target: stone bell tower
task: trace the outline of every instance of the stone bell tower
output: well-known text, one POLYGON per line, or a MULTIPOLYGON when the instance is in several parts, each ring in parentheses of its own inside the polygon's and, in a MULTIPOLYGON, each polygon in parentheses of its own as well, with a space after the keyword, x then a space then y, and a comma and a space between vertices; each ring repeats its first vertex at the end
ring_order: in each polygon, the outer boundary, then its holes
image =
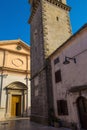
POLYGON ((30 17, 29 22, 31 26, 31 120, 43 123, 47 123, 48 119, 48 112, 50 108, 51 106, 52 108, 52 97, 53 99, 52 93, 52 89, 48 87, 48 80, 49 76, 47 73, 46 59, 48 58, 50 54, 51 54, 68 39, 71 35, 72 34, 70 24, 69 16, 68 14, 70 10, 70 7, 66 5, 66 0, 29 0, 29 1, 31 5, 31 13, 30 17))

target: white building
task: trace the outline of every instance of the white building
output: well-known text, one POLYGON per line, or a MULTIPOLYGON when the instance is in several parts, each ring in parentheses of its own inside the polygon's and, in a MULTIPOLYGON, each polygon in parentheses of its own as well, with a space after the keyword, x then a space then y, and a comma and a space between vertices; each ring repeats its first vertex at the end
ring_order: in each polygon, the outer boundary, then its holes
POLYGON ((0 41, 0 120, 7 119, 5 118, 20 116, 29 116, 30 110, 30 80, 29 82, 30 74, 30 47, 22 41, 20 40, 10 40, 6 41, 0 41))
POLYGON ((71 123, 76 123, 78 128, 82 127, 83 128, 87 129, 87 24, 86 24, 76 33, 72 36, 61 46, 49 57, 51 61, 52 74, 52 78, 53 96, 53 106, 55 114, 58 118, 66 122, 71 123))

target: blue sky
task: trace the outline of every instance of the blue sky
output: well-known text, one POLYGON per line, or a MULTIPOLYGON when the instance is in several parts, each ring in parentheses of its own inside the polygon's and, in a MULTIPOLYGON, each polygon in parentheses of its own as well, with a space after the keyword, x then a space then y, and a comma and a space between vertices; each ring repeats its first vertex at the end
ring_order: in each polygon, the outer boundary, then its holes
POLYGON ((0 40, 9 40, 21 38, 20 39, 27 43, 30 43, 29 32, 29 26, 28 22, 29 16, 29 7, 28 0, 0 0, 0 40))
POLYGON ((71 7, 70 16, 71 24, 73 33, 75 33, 80 27, 81 29, 81 25, 82 27, 86 22, 87 24, 87 12, 86 14, 87 10, 87 0, 67 0, 67 4, 71 7))
MULTIPOLYGON (((20 38, 22 40, 28 44, 30 43, 30 28, 28 22, 29 17, 30 13, 30 7, 28 1, 29 0, 0 0, 0 40, 11 40, 20 38)), ((70 16, 72 28, 73 33, 74 33, 82 26, 87 22, 87 13, 86 15, 87 9, 87 0, 67 0, 68 5, 70 5, 72 9, 71 8, 70 15, 70 16)))

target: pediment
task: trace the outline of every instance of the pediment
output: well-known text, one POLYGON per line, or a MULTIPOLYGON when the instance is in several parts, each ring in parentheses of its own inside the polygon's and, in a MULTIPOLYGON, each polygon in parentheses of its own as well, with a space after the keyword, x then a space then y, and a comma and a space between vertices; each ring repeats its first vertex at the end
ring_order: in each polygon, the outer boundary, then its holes
POLYGON ((6 85, 6 89, 15 90, 27 90, 27 86, 23 83, 19 82, 16 82, 12 83, 7 86, 6 85))
POLYGON ((27 54, 29 55, 30 51, 30 46, 23 42, 24 41, 18 40, 9 40, 7 41, 0 41, 0 49, 5 50, 11 51, 12 53, 12 51, 20 53, 27 54))

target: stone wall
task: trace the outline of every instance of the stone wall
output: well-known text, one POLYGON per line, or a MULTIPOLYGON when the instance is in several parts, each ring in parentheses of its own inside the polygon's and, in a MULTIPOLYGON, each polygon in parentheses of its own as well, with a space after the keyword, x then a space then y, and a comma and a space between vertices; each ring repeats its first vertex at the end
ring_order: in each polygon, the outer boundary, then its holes
POLYGON ((43 34, 44 39, 45 57, 47 57, 53 52, 61 45, 70 37, 72 33, 71 30, 70 22, 69 13, 68 15, 69 11, 68 9, 64 9, 62 6, 62 4, 61 2, 61 6, 58 6, 53 3, 50 0, 50 2, 46 0, 42 0, 42 10, 43 26, 43 32, 44 36, 43 34))
POLYGON ((69 122, 73 122, 77 123, 77 126, 80 127, 78 111, 77 104, 77 99, 81 96, 86 98, 87 100, 87 89, 82 91, 76 90, 78 91, 73 93, 68 91, 70 90, 70 89, 75 87, 75 86, 79 87, 80 86, 84 87, 84 85, 87 85, 87 72, 86 68, 87 64, 87 57, 86 59, 87 53, 87 27, 80 31, 74 36, 69 40, 68 39, 67 43, 63 46, 57 51, 52 56, 51 62, 52 70, 52 81, 53 87, 54 103, 54 107, 56 115, 56 116, 62 120, 69 122), (57 100, 64 100, 62 99, 67 100, 68 108, 68 115, 63 116, 59 115, 58 116, 57 100), (55 82, 55 72, 60 69, 61 71, 61 76, 62 80, 58 83, 55 82), (76 58, 76 62, 75 64, 73 60, 70 60, 70 64, 68 64, 64 65, 63 63, 65 59, 65 56, 70 57, 74 57, 76 58), (56 64, 54 64, 54 60, 57 58, 59 58, 59 62, 56 64))
POLYGON ((32 87, 31 92, 31 120, 43 123, 47 123, 48 113, 47 96, 46 79, 46 72, 45 67, 46 67, 44 55, 44 47, 43 34, 42 17, 42 12, 41 3, 39 3, 38 7, 32 19, 31 24, 31 89, 32 87))
MULTIPOLYGON (((71 35, 71 31, 68 13, 69 9, 70 8, 60 2, 56 2, 61 5, 57 6, 53 3, 52 2, 54 1, 44 0, 38 1, 40 0, 36 1, 35 1, 31 8, 32 9, 31 12, 30 20, 29 21, 31 25, 31 120, 43 123, 46 123, 48 119, 48 109, 53 106, 52 88, 51 84, 52 85, 50 80, 51 80, 49 68, 47 68, 46 63, 46 58, 58 47, 71 35), (63 9, 62 7, 63 5, 63 9), (51 99, 50 97, 51 95, 51 99)), ((65 3, 65 0, 62 2, 65 3)))

